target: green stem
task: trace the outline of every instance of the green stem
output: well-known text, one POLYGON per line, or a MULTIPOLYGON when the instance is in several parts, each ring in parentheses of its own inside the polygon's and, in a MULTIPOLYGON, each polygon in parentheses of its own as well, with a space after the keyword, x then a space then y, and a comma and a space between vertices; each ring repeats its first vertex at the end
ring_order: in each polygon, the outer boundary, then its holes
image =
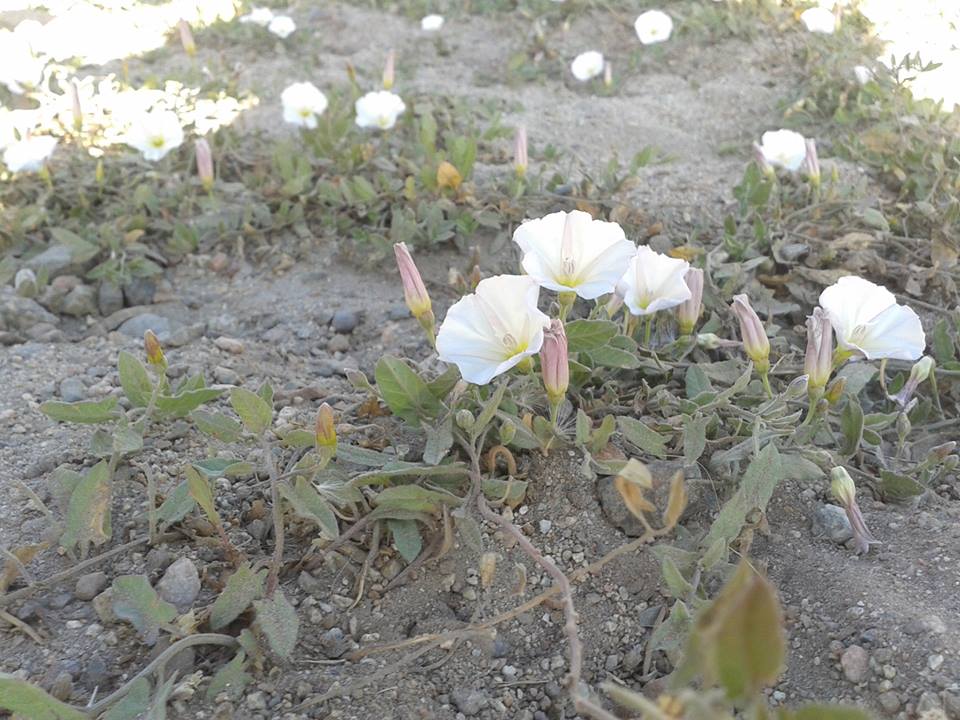
POLYGON ((760 378, 763 386, 766 393, 769 398, 773 398, 774 396, 769 380, 769 373, 765 372, 760 374, 760 378))
POLYGON ((653 314, 646 316, 645 320, 644 339, 643 343, 644 347, 649 348, 652 334, 653 320, 653 314))
POLYGON ((283 516, 277 471, 272 452, 272 448, 266 438, 261 435, 261 446, 270 479, 271 492, 272 514, 274 529, 274 541, 275 545, 266 585, 266 596, 271 598, 278 584, 279 574, 283 558, 284 535, 283 516))

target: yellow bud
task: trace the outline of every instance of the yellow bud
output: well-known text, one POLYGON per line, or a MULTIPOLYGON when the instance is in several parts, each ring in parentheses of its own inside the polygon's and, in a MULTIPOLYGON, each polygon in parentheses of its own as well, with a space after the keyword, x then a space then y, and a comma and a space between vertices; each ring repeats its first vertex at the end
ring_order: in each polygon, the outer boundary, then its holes
POLYGON ((437 184, 440 189, 449 188, 456 190, 459 188, 462 182, 462 176, 455 166, 446 161, 442 161, 438 167, 437 172, 437 184))
POLYGON ((317 447, 321 449, 336 451, 338 441, 335 426, 335 419, 333 410, 328 403, 323 403, 319 409, 316 422, 315 437, 317 447))
POLYGON ((832 469, 831 474, 831 492, 834 498, 845 507, 849 507, 854 503, 856 495, 856 488, 854 483, 845 468, 839 466, 832 469))
POLYGON ((167 362, 161 345, 155 333, 151 330, 147 330, 144 335, 144 347, 148 362, 153 366, 161 371, 165 371, 167 367, 167 362))

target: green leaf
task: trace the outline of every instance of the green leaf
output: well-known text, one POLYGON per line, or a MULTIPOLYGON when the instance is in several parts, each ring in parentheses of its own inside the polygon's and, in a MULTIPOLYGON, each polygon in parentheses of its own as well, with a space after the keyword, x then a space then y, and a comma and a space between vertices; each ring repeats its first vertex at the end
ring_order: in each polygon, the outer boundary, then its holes
POLYGON ((79 548, 81 558, 86 557, 90 545, 97 546, 104 544, 110 539, 112 533, 110 507, 112 492, 112 485, 107 461, 101 461, 89 470, 78 482, 70 495, 66 513, 65 530, 60 542, 68 550, 75 546, 79 548))
POLYGON ((168 526, 183 519, 188 513, 192 511, 196 504, 195 500, 190 493, 189 485, 187 481, 183 481, 166 498, 158 510, 158 520, 168 526))
POLYGON ((884 469, 880 471, 879 490, 885 501, 902 502, 923 493, 925 489, 923 485, 909 476, 884 469))
POLYGON ((687 463, 695 463, 703 453, 706 446, 706 428, 710 421, 709 417, 698 416, 683 424, 683 441, 684 457, 687 463))
POLYGON ((279 588, 271 598, 254 602, 256 614, 256 623, 259 629, 266 638, 272 652, 282 659, 289 659, 296 645, 299 626, 299 621, 296 611, 287 600, 279 588))
POLYGON ((482 493, 492 500, 505 502, 512 507, 519 505, 524 499, 528 485, 527 481, 515 479, 506 480, 501 478, 485 478, 482 483, 482 493))
POLYGON ((426 433, 427 438, 423 453, 423 459, 427 464, 437 466, 447 454, 452 446, 454 441, 452 430, 452 416, 448 416, 435 427, 426 433))
POLYGON ((103 720, 140 720, 146 712, 150 705, 151 685, 149 680, 144 676, 135 681, 126 695, 103 716, 103 720))
POLYGON ((483 551, 483 536, 479 524, 474 518, 467 515, 460 516, 455 514, 454 516, 456 527, 459 532, 461 537, 469 548, 478 554, 483 551))
POLYGON ((214 457, 192 463, 192 467, 199 471, 210 479, 216 479, 224 476, 228 468, 236 464, 236 460, 229 458, 214 457))
POLYGON ((672 607, 669 615, 665 621, 655 628, 649 641, 654 648, 664 651, 672 664, 678 665, 683 655, 683 650, 686 639, 688 637, 692 622, 688 608, 682 600, 677 600, 672 607))
POLYGON ((627 441, 647 453, 662 459, 666 457, 666 438, 634 418, 623 416, 619 416, 617 422, 620 432, 627 441))
POLYGON ((853 363, 848 363, 838 371, 837 376, 845 379, 844 394, 853 397, 857 397, 874 376, 877 374, 878 370, 873 364, 864 362, 855 362, 853 363))
POLYGON ((225 692, 229 699, 236 700, 240 698, 244 688, 254 679, 246 670, 246 654, 243 650, 239 650, 232 660, 226 665, 220 668, 213 677, 207 690, 205 696, 208 702, 214 701, 218 695, 225 692))
POLYGON ((578 408, 577 411, 575 429, 575 441, 578 446, 585 446, 589 439, 592 427, 592 423, 588 415, 582 409, 578 408))
POLYGON ((443 401, 455 387, 461 376, 458 368, 454 365, 450 365, 442 374, 427 384, 430 391, 439 401, 443 401))
POLYGON ((68 403, 56 401, 49 401, 40 405, 40 410, 50 418, 60 422, 70 422, 86 424, 91 424, 109 422, 116 420, 120 414, 116 409, 117 397, 109 397, 99 401, 85 401, 73 403, 68 403))
POLYGON ((771 442, 764 447, 749 465, 735 494, 724 504, 705 538, 701 543, 701 547, 710 548, 720 537, 728 544, 738 537, 748 515, 755 510, 764 512, 775 488, 784 476, 783 468, 780 455, 775 445, 771 442))
POLYGON ((120 382, 126 396, 134 407, 147 407, 153 390, 153 384, 147 370, 140 360, 129 352, 121 351, 118 357, 118 369, 120 382))
POLYGON ((474 442, 476 440, 495 416, 506 392, 507 384, 504 382, 499 385, 491 397, 484 403, 483 408, 476 418, 470 432, 471 438, 474 442))
POLYGON ((284 483, 280 484, 280 493, 287 501, 298 516, 306 520, 315 522, 326 537, 334 541, 339 535, 337 518, 330 505, 303 476, 297 478, 294 486, 284 483))
MULTIPOLYGON (((239 437, 242 429, 240 423, 221 413, 196 409, 189 415, 200 431, 225 443, 234 443, 239 437)), ((314 436, 308 433, 311 442, 314 436)))
POLYGON ((217 631, 227 626, 243 613, 255 599, 262 597, 267 570, 263 568, 255 573, 251 570, 249 563, 245 562, 228 578, 224 589, 212 605, 210 616, 210 625, 212 630, 217 631))
POLYGON ((112 585, 112 601, 114 613, 120 618, 129 621, 137 630, 144 642, 152 647, 157 641, 160 627, 173 621, 177 614, 175 606, 160 598, 145 575, 126 575, 115 578, 112 585))
POLYGON ((713 391, 714 389, 704 370, 697 364, 691 364, 685 376, 685 388, 686 396, 689 400, 693 400, 704 393, 713 391))
POLYGON ((593 431, 590 443, 590 451, 597 454, 605 448, 616 430, 616 418, 612 415, 608 415, 601 421, 601 425, 593 431))
POLYGON ((692 592, 694 588, 685 578, 669 556, 663 558, 661 565, 662 573, 665 582, 672 595, 676 598, 682 599, 692 592))
POLYGON ((956 356, 956 349, 954 340, 951 336, 949 330, 949 326, 945 318, 940 318, 936 323, 932 334, 931 345, 933 355, 938 364, 941 365, 954 361, 956 356))
POLYGON ((88 720, 87 714, 71 707, 52 697, 40 688, 6 673, 0 673, 0 708, 30 720, 88 720))
POLYGON ((256 393, 265 403, 272 408, 274 396, 274 391, 272 385, 268 382, 265 381, 258 389, 256 393))
POLYGON ((378 389, 385 402, 393 414, 416 426, 420 421, 436 417, 440 410, 440 403, 425 382, 402 360, 389 356, 384 356, 378 362, 375 369, 375 377, 378 389))
POLYGON ((140 451, 143 447, 143 439, 142 435, 138 430, 131 426, 121 426, 114 431, 113 438, 113 451, 120 456, 140 451))
POLYGON ((574 353, 595 349, 605 346, 612 338, 618 334, 618 327, 616 323, 605 320, 589 320, 579 319, 565 324, 565 330, 567 338, 569 352, 574 353))
POLYGON ((162 414, 177 417, 185 417, 202 405, 218 397, 223 393, 223 389, 207 388, 200 388, 184 391, 172 396, 161 395, 157 398, 156 405, 158 411, 162 414))
POLYGON ((395 509, 402 509, 416 512, 435 513, 444 504, 449 505, 458 504, 459 499, 448 494, 424 488, 417 485, 403 485, 386 488, 375 497, 374 504, 378 510, 395 509))
POLYGON ((347 445, 338 445, 337 452, 337 460, 367 467, 382 467, 390 463, 396 462, 397 458, 395 455, 383 453, 368 449, 347 445))
POLYGON ((634 354, 628 351, 608 345, 582 352, 581 357, 586 358, 593 367, 605 367, 621 369, 635 369, 640 367, 641 363, 638 357, 634 354))
POLYGON ((854 397, 850 396, 842 412, 840 425, 844 441, 839 450, 841 455, 848 457, 853 456, 859 448, 863 436, 864 424, 864 413, 859 403, 854 397))
POLYGON ((387 524, 391 532, 395 546, 400 554, 408 563, 412 563, 419 555, 422 549, 422 539, 418 524, 415 520, 387 519, 387 524))
POLYGON ((186 473, 189 490, 190 494, 201 508, 213 524, 218 527, 222 527, 222 522, 214 504, 214 500, 209 481, 193 466, 188 466, 186 473))
POLYGON ((256 435, 260 435, 268 429, 272 421, 272 408, 265 400, 258 395, 244 388, 232 388, 230 395, 230 401, 231 405, 240 418, 245 428, 256 435))

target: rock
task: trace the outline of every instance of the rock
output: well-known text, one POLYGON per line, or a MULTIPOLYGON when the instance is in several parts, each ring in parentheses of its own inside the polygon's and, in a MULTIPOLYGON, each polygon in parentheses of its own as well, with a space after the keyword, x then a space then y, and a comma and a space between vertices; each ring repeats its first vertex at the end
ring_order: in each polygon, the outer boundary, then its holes
POLYGON ((143 313, 127 320, 120 325, 119 332, 130 337, 141 338, 147 330, 153 330, 156 334, 162 343, 172 333, 172 326, 170 320, 164 317, 151 313, 143 313))
POLYGON ((74 594, 77 599, 85 601, 93 600, 107 584, 107 577, 105 573, 101 571, 88 573, 79 577, 76 583, 74 594))
POLYGON ((350 649, 351 645, 349 638, 345 636, 342 630, 338 627, 333 627, 325 632, 321 637, 319 643, 320 651, 328 658, 333 659, 337 659, 350 649))
POLYGON ((73 317, 85 317, 97 313, 97 298, 95 289, 91 286, 87 285, 79 285, 70 290, 65 297, 62 304, 62 312, 73 317))
POLYGON ((478 714, 488 706, 490 701, 486 694, 482 691, 468 688, 457 688, 451 694, 451 699, 458 709, 461 712, 466 716, 473 716, 478 714))
POLYGON ((81 677, 82 681, 89 687, 94 687, 102 685, 108 676, 106 663, 102 657, 98 654, 94 653, 90 658, 81 677))
POLYGON ((345 334, 350 333, 360 324, 360 314, 358 311, 341 309, 336 311, 333 315, 331 323, 333 328, 336 332, 345 334))
POLYGON ((148 572, 156 572, 167 567, 177 559, 173 552, 163 548, 152 548, 147 554, 145 558, 145 565, 148 572))
POLYGON ((842 508, 834 505, 821 505, 814 513, 812 519, 812 532, 815 537, 825 537, 838 544, 844 544, 853 537, 853 531, 845 512, 842 508))
POLYGON ((331 590, 329 584, 322 582, 307 571, 301 571, 298 577, 298 586, 306 593, 314 597, 322 597, 331 590))
POLYGON ((66 273, 74 266, 73 255, 69 247, 57 244, 52 246, 30 259, 27 263, 28 267, 37 273, 44 272, 48 278, 52 279, 66 273))
POLYGON ((900 708, 900 700, 896 692, 892 691, 887 691, 878 695, 877 700, 881 707, 886 713, 891 715, 897 712, 900 708))
POLYGON ((631 648, 625 655, 622 662, 623 673, 628 676, 633 674, 636 670, 640 668, 643 662, 645 655, 646 643, 638 643, 631 648))
POLYGON ((244 344, 239 340, 225 336, 219 336, 213 343, 220 349, 233 354, 242 354, 244 351, 244 344))
POLYGON ((953 692, 944 691, 941 695, 944 710, 950 720, 960 720, 960 695, 953 692))
POLYGON ((38 324, 56 325, 59 321, 57 317, 43 308, 38 302, 32 299, 18 296, 12 287, 7 286, 0 288, 0 330, 16 331, 21 330, 25 331, 38 324))
POLYGON ((350 342, 346 335, 340 334, 334 336, 327 342, 327 350, 332 353, 339 352, 344 352, 348 350, 350 346, 350 342))
POLYGON ((84 383, 77 377, 67 377, 60 382, 59 389, 59 395, 64 402, 78 402, 86 398, 87 392, 84 383))
POLYGON ((136 306, 149 305, 153 303, 157 285, 153 279, 140 277, 142 278, 135 278, 123 286, 122 292, 128 306, 136 306))
POLYGON ((389 307, 387 311, 387 318, 393 321, 402 320, 411 317, 410 309, 404 304, 398 303, 389 307))
POLYGON ((29 298, 35 297, 38 293, 38 285, 36 276, 33 270, 29 268, 21 268, 15 275, 14 283, 15 291, 20 297, 29 298))
POLYGON ((237 372, 229 368, 222 366, 215 366, 213 373, 213 377, 217 383, 228 385, 240 385, 240 377, 237 372))
POLYGON ((162 578, 157 584, 156 589, 161 598, 175 605, 178 611, 182 613, 190 609, 200 590, 200 582, 198 570, 192 560, 188 558, 181 558, 168 567, 162 578))
POLYGON ((265 710, 267 709, 267 704, 265 696, 262 691, 257 691, 249 694, 246 698, 245 703, 247 708, 254 711, 265 710))
POLYGON ((491 654, 493 658, 505 658, 511 653, 511 645, 504 639, 500 637, 494 639, 492 645, 491 654))
POLYGON ((864 682, 868 679, 870 671, 869 660, 869 655, 865 649, 857 645, 852 645, 843 652, 840 661, 844 675, 848 681, 855 684, 859 684, 864 682))
POLYGON ((58 700, 65 701, 69 698, 73 691, 73 676, 68 672, 59 672, 51 684, 49 690, 50 694, 58 700))
POLYGON ((924 713, 934 711, 938 711, 942 714, 943 708, 940 696, 936 692, 930 691, 924 691, 921 695, 917 703, 917 713, 924 713))
MULTIPOLYGON (((653 491, 647 493, 647 497, 657 508, 658 515, 666 508, 671 480, 678 470, 684 470, 688 502, 681 518, 688 518, 703 512, 708 506, 706 487, 695 465, 685 469, 682 462, 658 461, 650 461, 647 465, 652 477, 653 491)), ((602 510, 610 523, 621 530, 629 537, 636 537, 643 534, 644 528, 638 519, 628 510, 614 484, 614 477, 610 476, 598 477, 596 487, 602 510)))
POLYGON ((121 288, 116 284, 106 281, 102 281, 98 287, 97 296, 97 303, 99 311, 102 315, 107 316, 124 308, 124 298, 121 288))
POLYGON ((113 610, 112 602, 113 596, 113 591, 111 587, 108 587, 93 598, 93 607, 103 625, 115 624, 119 621, 113 610))

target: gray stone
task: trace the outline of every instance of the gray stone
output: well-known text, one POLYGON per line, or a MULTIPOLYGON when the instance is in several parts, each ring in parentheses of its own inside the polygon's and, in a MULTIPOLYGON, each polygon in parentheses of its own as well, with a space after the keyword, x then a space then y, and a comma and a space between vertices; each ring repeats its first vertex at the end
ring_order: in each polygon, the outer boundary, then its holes
POLYGON ((75 597, 80 600, 86 601, 93 600, 107 584, 107 577, 105 573, 101 571, 97 571, 83 575, 77 580, 74 593, 75 597))
POLYGON ((65 378, 59 383, 59 395, 64 402, 78 402, 85 399, 87 395, 86 387, 80 378, 74 376, 65 378))
POLYGON ((27 263, 28 267, 38 273, 45 272, 50 279, 66 273, 74 264, 71 249, 64 245, 54 245, 32 258, 27 263))
POLYGON ((360 324, 360 312, 353 310, 340 309, 336 311, 333 316, 331 323, 334 330, 338 333, 351 333, 360 324))
POLYGON ((121 324, 119 328, 119 332, 130 337, 141 338, 147 330, 153 330, 156 334, 161 342, 167 339, 172 331, 172 324, 168 318, 151 313, 143 313, 130 318, 121 324))
POLYGON ((917 703, 917 713, 923 713, 933 711, 942 711, 943 708, 940 696, 935 691, 924 691, 921 695, 917 703))
POLYGON ((466 716, 473 716, 478 714, 486 708, 490 702, 486 694, 482 691, 469 688, 457 688, 451 694, 451 699, 458 709, 461 712, 466 716))
POLYGON ((901 703, 899 697, 895 691, 887 691, 878 695, 877 700, 881 707, 886 713, 891 715, 897 712, 900 708, 901 703))
POLYGON ((93 598, 93 607, 103 625, 108 625, 116 623, 119 621, 113 610, 113 591, 111 587, 108 587, 93 598))
POLYGON ((73 691, 73 677, 69 672, 61 671, 55 677, 50 686, 49 691, 52 696, 58 700, 65 701, 69 698, 73 691))
POLYGON ((332 353, 339 352, 344 352, 348 350, 350 346, 350 342, 346 335, 342 334, 336 334, 327 342, 327 350, 332 353))
POLYGON ((221 366, 215 366, 213 373, 214 378, 217 383, 229 385, 238 385, 240 382, 240 377, 237 372, 229 368, 221 366))
POLYGON ((98 653, 92 653, 81 678, 85 685, 90 687, 94 687, 102 685, 108 676, 107 666, 105 661, 98 653))
POLYGON ((960 720, 960 695, 953 692, 944 691, 941 696, 944 710, 950 720, 960 720))
POLYGON ((58 318, 46 310, 35 300, 18 296, 12 287, 7 286, 0 288, 0 330, 27 330, 37 324, 44 323, 52 326, 58 324, 58 318))
POLYGON ((98 288, 97 302, 99 310, 102 315, 107 316, 124 308, 124 298, 121 288, 116 284, 106 281, 102 281, 98 288))
POLYGON ((645 655, 646 643, 638 643, 631 648, 625 655, 622 662, 623 673, 628 676, 633 674, 636 670, 640 668, 643 662, 645 655))
POLYGON ((350 639, 344 635, 343 631, 338 627, 333 627, 325 632, 321 637, 319 642, 319 646, 321 653, 330 659, 338 659, 351 648, 351 644, 350 639))
POLYGON ((161 579, 156 585, 156 589, 161 598, 175 605, 182 614, 190 609, 200 590, 200 582, 198 570, 192 560, 188 558, 181 558, 169 566, 161 579))
POLYGON ((865 649, 857 645, 852 645, 843 652, 840 661, 845 678, 852 683, 857 684, 865 682, 868 678, 870 673, 869 656, 865 649))
POLYGON ((307 571, 301 571, 298 577, 298 586, 306 593, 314 597, 322 597, 331 591, 329 584, 323 582, 318 579, 307 571))
POLYGON ((89 315, 93 315, 97 313, 97 303, 96 290, 92 287, 88 285, 78 285, 69 291, 65 297, 62 304, 62 313, 76 317, 85 317, 89 315))
POLYGON ((402 320, 411 317, 410 309, 404 304, 394 304, 387 309, 387 318, 390 320, 402 320))
POLYGON ((20 296, 26 298, 34 298, 38 293, 38 287, 37 278, 33 270, 29 268, 21 268, 16 274, 14 282, 15 291, 20 296))
POLYGON ((150 278, 135 278, 123 286, 123 295, 128 306, 136 306, 149 305, 153 303, 156 292, 157 286, 156 282, 150 278))
POLYGON ((825 537, 838 544, 844 544, 853 537, 853 531, 845 512, 842 508, 834 505, 821 505, 814 513, 812 519, 812 532, 815 537, 825 537))

